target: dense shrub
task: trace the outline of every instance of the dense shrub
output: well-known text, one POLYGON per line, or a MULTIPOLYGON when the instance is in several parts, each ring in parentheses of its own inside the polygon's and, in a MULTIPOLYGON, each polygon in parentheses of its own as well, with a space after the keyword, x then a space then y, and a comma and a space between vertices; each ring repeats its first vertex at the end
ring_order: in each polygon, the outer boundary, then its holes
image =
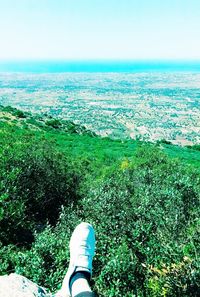
MULTIPOLYGON (((84 220, 94 224, 97 240, 96 256, 94 260, 94 288, 99 296, 131 296, 144 297, 199 296, 200 280, 200 183, 199 169, 182 161, 169 157, 155 145, 141 144, 135 153, 126 142, 124 146, 132 155, 127 156, 121 143, 96 137, 80 136, 72 133, 66 141, 63 132, 59 135, 59 128, 53 133, 53 129, 37 132, 2 124, 0 133, 0 272, 4 274, 15 271, 28 277, 34 281, 55 291, 60 287, 69 262, 69 240, 74 227, 80 222, 84 220), (49 140, 52 134, 54 141, 49 140), (87 146, 88 141, 92 147, 87 146)), ((176 153, 182 150, 176 147, 176 153)))
POLYGON ((128 163, 126 169, 119 170, 99 183, 95 183, 81 203, 85 220, 89 220, 95 227, 98 237, 98 258, 96 266, 96 282, 99 292, 103 292, 102 296, 133 296, 130 292, 135 292, 135 296, 180 296, 190 296, 197 296, 197 289, 199 285, 199 264, 198 259, 200 242, 197 225, 199 224, 199 179, 195 171, 186 170, 179 162, 169 160, 166 156, 154 147, 148 147, 139 150, 132 162, 128 163), (160 270, 164 267, 168 267, 166 273, 153 275, 154 271, 160 270), (192 268, 188 270, 189 264, 184 262, 186 256, 192 268), (173 275, 173 267, 175 267, 176 275, 173 275), (193 233, 188 234, 192 228, 193 233), (193 274, 189 273, 192 269, 193 274), (154 281, 156 278, 156 286, 154 281))
POLYGON ((58 128, 62 126, 61 122, 57 119, 50 119, 52 120, 47 120, 46 123, 46 125, 54 128, 58 128))
POLYGON ((14 108, 10 106, 8 106, 4 107, 0 105, 0 107, 2 111, 10 113, 18 118, 26 118, 27 114, 26 116, 26 113, 21 110, 14 108))
POLYGON ((71 203, 75 203, 78 198, 77 190, 80 180, 80 175, 71 161, 61 154, 57 152, 54 145, 45 141, 38 143, 30 140, 26 143, 17 143, 8 142, 2 149, 1 153, 3 157, 0 160, 0 192, 1 214, 0 239, 4 244, 15 243, 20 244, 26 242, 30 243, 33 239, 33 231, 43 229, 47 221, 53 225, 57 222, 62 205, 71 205, 71 203))

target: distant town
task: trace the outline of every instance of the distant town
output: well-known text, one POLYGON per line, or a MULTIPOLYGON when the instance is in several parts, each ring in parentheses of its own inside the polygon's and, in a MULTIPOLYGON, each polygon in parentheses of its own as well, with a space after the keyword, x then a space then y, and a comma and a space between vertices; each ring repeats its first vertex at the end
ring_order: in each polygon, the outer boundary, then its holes
POLYGON ((31 111, 37 113, 46 113, 50 115, 69 120, 82 125, 100 135, 106 137, 125 139, 129 138, 145 140, 151 141, 164 140, 180 145, 200 144, 200 73, 156 73, 77 73, 43 74, 22 74, 0 73, 0 104, 5 105, 10 105, 26 111, 31 111))

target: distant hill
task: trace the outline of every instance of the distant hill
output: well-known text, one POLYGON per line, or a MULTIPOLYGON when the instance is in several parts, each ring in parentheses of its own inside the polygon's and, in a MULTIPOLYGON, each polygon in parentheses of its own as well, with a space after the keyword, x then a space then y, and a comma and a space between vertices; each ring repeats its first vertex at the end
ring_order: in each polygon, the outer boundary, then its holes
MULTIPOLYGON (((51 139, 55 139, 60 143, 59 147, 62 151, 62 146, 67 146, 69 151, 73 154, 79 153, 84 155, 88 155, 97 153, 100 157, 103 153, 104 157, 108 153, 115 158, 127 157, 131 157, 135 149, 144 142, 143 141, 118 139, 114 140, 107 137, 102 137, 95 134, 95 133, 88 130, 83 126, 76 124, 71 121, 64 120, 53 117, 47 114, 34 114, 17 109, 10 106, 0 106, 0 120, 1 126, 5 125, 14 129, 20 128, 22 133, 30 130, 38 135, 45 133, 45 135, 51 139), (74 135, 75 145, 70 144, 70 149, 68 146, 72 139, 70 135, 74 135)), ((196 167, 200 167, 200 145, 195 145, 186 147, 182 147, 175 145, 163 139, 164 140, 158 141, 156 145, 161 147, 169 156, 181 159, 189 163, 191 163, 196 167)))
POLYGON ((9 106, 4 107, 0 105, 0 120, 3 122, 9 123, 11 125, 15 125, 22 128, 29 128, 32 130, 43 130, 58 129, 61 133, 61 131, 70 133, 71 134, 76 133, 80 135, 92 135, 90 136, 96 135, 92 132, 88 131, 85 127, 78 125, 77 125, 71 121, 60 120, 46 114, 38 115, 34 115, 29 112, 22 111, 13 107, 9 106))

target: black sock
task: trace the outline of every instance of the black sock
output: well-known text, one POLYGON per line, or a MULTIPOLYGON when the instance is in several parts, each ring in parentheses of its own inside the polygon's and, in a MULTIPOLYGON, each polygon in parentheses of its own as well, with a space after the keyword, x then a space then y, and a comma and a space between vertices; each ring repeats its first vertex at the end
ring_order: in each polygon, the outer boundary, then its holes
POLYGON ((78 271, 74 273, 71 278, 69 282, 70 292, 72 287, 72 286, 75 281, 80 278, 83 278, 87 280, 88 282, 89 283, 91 276, 89 272, 85 271, 78 271))

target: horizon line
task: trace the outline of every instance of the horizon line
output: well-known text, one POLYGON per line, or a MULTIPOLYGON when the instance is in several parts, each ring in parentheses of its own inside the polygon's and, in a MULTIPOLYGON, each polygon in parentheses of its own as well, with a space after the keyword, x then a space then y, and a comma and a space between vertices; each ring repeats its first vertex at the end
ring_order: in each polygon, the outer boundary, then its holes
POLYGON ((127 58, 129 59, 121 58, 117 58, 113 59, 109 58, 95 58, 89 59, 82 58, 84 59, 76 58, 78 59, 60 58, 11 58, 7 59, 9 58, 4 59, 0 58, 0 63, 17 62, 120 62, 130 62, 134 63, 157 62, 172 62, 180 62, 193 63, 197 62, 200 63, 200 58, 193 59, 183 58, 177 59, 173 58, 169 59, 163 58, 157 58, 135 59, 127 58))

